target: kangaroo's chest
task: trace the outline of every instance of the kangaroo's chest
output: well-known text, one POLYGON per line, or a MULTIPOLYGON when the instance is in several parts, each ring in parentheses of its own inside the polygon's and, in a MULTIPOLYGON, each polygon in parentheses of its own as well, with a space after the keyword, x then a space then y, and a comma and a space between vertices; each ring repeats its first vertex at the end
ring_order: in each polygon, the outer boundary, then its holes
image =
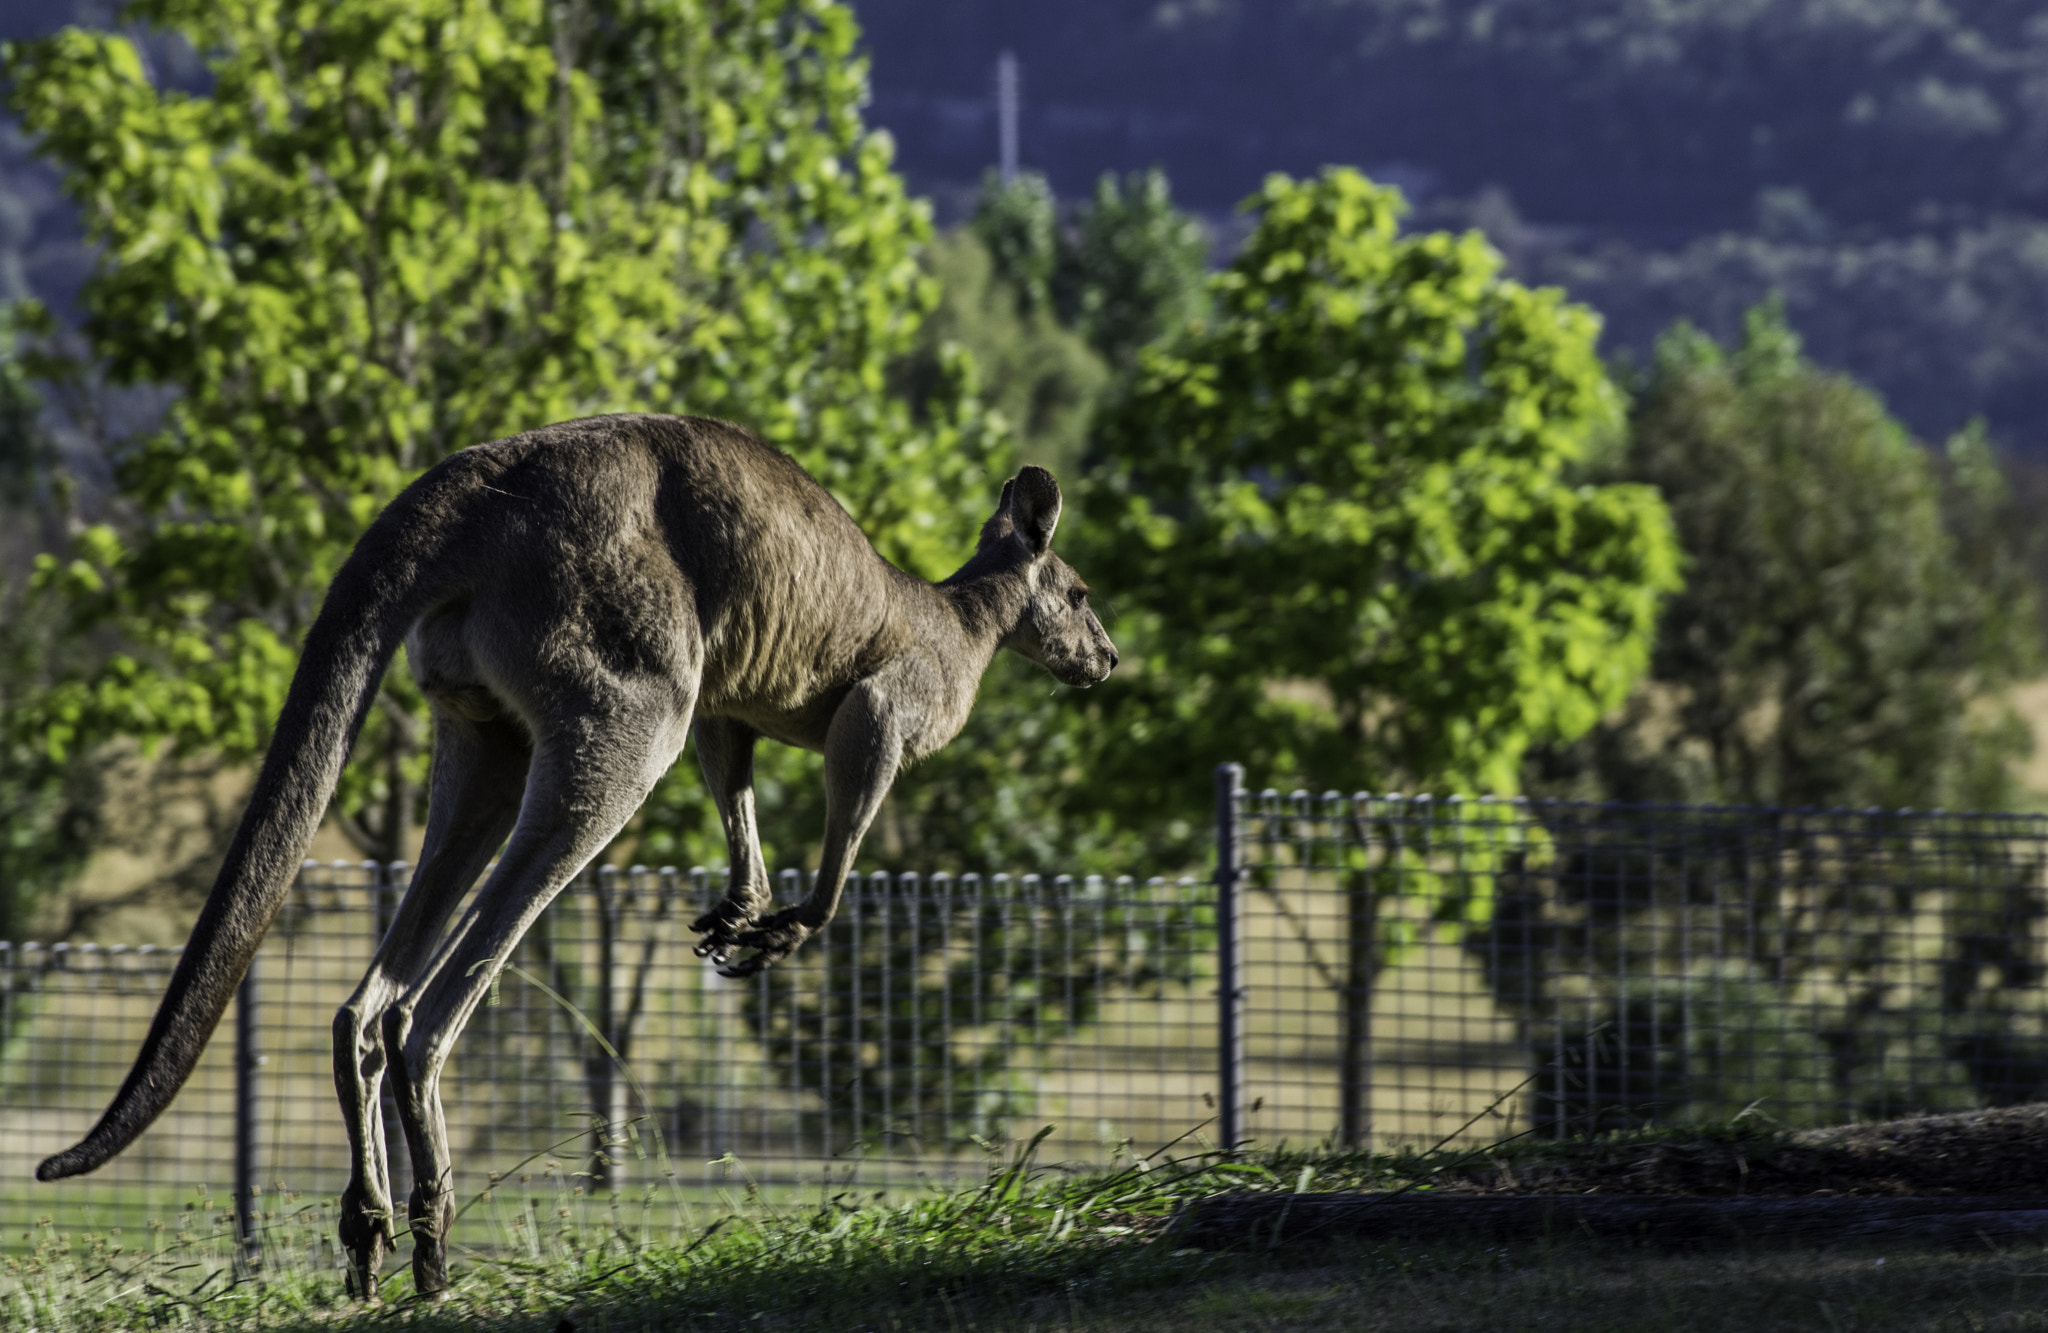
POLYGON ((746 723, 768 738, 794 747, 816 752, 823 752, 833 717, 851 686, 821 692, 806 702, 793 708, 766 706, 758 702, 731 701, 700 706, 699 712, 709 715, 735 718, 746 723))

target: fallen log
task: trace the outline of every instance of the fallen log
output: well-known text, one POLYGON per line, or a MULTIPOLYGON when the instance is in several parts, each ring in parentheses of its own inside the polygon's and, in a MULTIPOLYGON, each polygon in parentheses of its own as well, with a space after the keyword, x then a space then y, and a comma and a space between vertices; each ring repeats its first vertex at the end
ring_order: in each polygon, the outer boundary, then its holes
POLYGON ((1298 1194, 1245 1193, 1214 1196, 1192 1203, 1173 1221, 1172 1241, 1180 1247, 1220 1250, 1337 1239, 1449 1241, 1524 1240, 1587 1235, 1668 1248, 1762 1241, 1819 1245, 1886 1240, 1947 1244, 2048 1237, 2048 1199, 1997 1197, 1937 1197, 1719 1198, 1599 1195, 1375 1194, 1346 1193, 1298 1194))

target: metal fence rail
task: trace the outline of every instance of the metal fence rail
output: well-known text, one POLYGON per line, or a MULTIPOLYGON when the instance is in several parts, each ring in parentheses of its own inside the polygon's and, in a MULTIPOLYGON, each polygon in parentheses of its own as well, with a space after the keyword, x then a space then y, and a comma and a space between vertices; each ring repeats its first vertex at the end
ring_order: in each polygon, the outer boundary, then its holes
MULTIPOLYGON (((833 926, 786 964, 747 982, 724 981, 692 955, 687 924, 723 886, 718 873, 605 869, 581 877, 541 922, 461 1042, 443 1088, 462 1198, 500 1177, 598 1208, 658 1183, 686 1196, 755 1188, 777 1195, 887 1188, 979 1171, 984 1147, 1055 1125, 1043 1158, 1091 1165, 1182 1137, 1371 1146, 1528 1132, 1558 1134, 1752 1114, 1795 1125, 2013 1102, 2048 1095, 2048 820, 2030 816, 1618 806, 1244 791, 1230 767, 1219 774, 1219 864, 1209 880, 868 874, 852 884, 833 926)), ((308 865, 262 949, 244 1020, 224 1027, 168 1114, 110 1167, 80 1181, 34 1185, 33 1164, 89 1126, 125 1073, 178 951, 0 944, 0 1241, 17 1248, 45 1215, 64 1227, 176 1226, 235 1208, 238 1123, 259 1216, 336 1195, 347 1171, 328 1048, 333 1012, 360 975, 406 881, 405 867, 308 865), (260 1063, 235 1066, 236 1031, 260 1063)), ((466 1213, 457 1240, 504 1246, 542 1219, 499 1199, 466 1213)), ((792 901, 809 886, 786 871, 777 898, 792 901)), ((411 1186, 400 1150, 391 1187, 401 1200, 411 1186)))

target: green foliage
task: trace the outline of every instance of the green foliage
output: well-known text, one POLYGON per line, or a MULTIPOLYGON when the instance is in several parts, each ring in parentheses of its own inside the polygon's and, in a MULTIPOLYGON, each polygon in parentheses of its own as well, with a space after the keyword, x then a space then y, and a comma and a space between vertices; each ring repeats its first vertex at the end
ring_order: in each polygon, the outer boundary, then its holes
POLYGON ((1200 221, 1174 208, 1166 175, 1155 169, 1122 178, 1107 172, 1098 181, 1094 197, 1063 220, 1048 181, 1040 174, 1025 172, 1006 185, 993 173, 986 176, 970 229, 988 251, 995 275, 1013 290, 1022 316, 1050 308, 1119 372, 1129 372, 1141 347, 1178 330, 1207 311, 1206 268, 1210 242, 1200 221))
POLYGON ((1060 265, 1061 243, 1057 201, 1044 175, 1024 171, 1006 184, 994 170, 984 176, 976 211, 969 225, 990 256, 996 274, 1014 291, 1020 312, 1026 314, 1051 306, 1054 279, 1060 265))
POLYGON ((1062 319, 1080 331, 1111 365, 1129 372, 1142 347, 1176 333, 1208 312, 1206 283, 1209 240, 1201 222, 1173 207, 1166 175, 1157 169, 1129 174, 1121 181, 1107 173, 1098 181, 1093 202, 1079 209, 1071 245, 1057 278, 1062 319))
MULTIPOLYGON (((121 637, 125 649, 48 694, 30 724, 56 754, 117 733, 244 758, 260 750, 321 591, 367 519, 418 471, 454 449, 569 416, 619 409, 688 410, 744 420, 793 453, 840 498, 887 556, 926 575, 942 572, 974 531, 995 439, 958 392, 934 388, 922 423, 883 388, 886 365, 906 350, 935 292, 914 258, 929 226, 889 168, 890 145, 860 126, 866 76, 850 11, 828 0, 622 0, 608 4, 470 6, 359 0, 306 11, 268 0, 227 8, 184 0, 146 0, 132 14, 209 54, 210 94, 165 93, 151 85, 127 37, 72 29, 10 50, 11 104, 65 173, 102 255, 83 296, 90 347, 114 381, 162 384, 177 391, 165 423, 118 458, 119 492, 134 521, 95 528, 39 568, 39 586, 121 637)), ((374 854, 400 854, 423 771, 422 707, 403 672, 392 673, 338 802, 346 824, 374 854)))
POLYGON ((1999 469, 1981 435, 1965 431, 1940 458, 1916 446, 1869 391, 1808 363, 1776 304, 1752 311, 1742 343, 1730 353, 1685 325, 1666 336, 1634 410, 1630 441, 1614 475, 1658 487, 1670 506, 1688 562, 1688 584, 1662 622, 1649 687, 1575 752, 1548 757, 1539 785, 1584 795, 1794 805, 2004 807, 2014 798, 2010 764, 2028 745, 2000 692, 2036 667, 2039 652, 2030 577, 1999 469))
MULTIPOLYGON (((0 730, 0 940, 21 940, 35 906, 81 867, 103 833, 104 769, 94 764, 58 762, 37 745, 0 730)), ((38 312, 0 307, 0 521, 34 530, 33 505, 49 499, 45 492, 49 447, 40 418, 42 402, 18 356, 16 324, 26 322, 32 332, 40 332, 38 312)), ((47 682, 80 654, 60 633, 62 626, 47 608, 28 604, 22 590, 0 575, 0 719, 17 715, 47 682)))
POLYGON ((34 499, 39 476, 47 467, 46 448, 39 421, 42 403, 18 354, 18 325, 27 320, 35 333, 38 311, 0 305, 0 506, 22 506, 34 499))
POLYGON ((1090 419, 1109 382, 1109 370, 1081 337, 1061 325, 1048 304, 1027 302, 1013 284, 1000 278, 979 229, 968 227, 937 237, 925 252, 926 268, 939 285, 939 302, 921 329, 917 350, 900 372, 907 394, 917 403, 933 393, 948 394, 959 372, 949 360, 964 351, 971 358, 982 402, 997 411, 1015 436, 1018 461, 1043 465, 1070 482, 1079 476, 1090 419))
MULTIPOLYGON (((74 875, 102 842, 106 798, 103 766, 79 761, 59 762, 34 744, 0 735, 0 940, 20 941, 37 906, 74 875)), ((0 717, 11 716, 31 705, 36 693, 70 655, 51 615, 25 603, 20 590, 0 586, 0 717)))
POLYGON ((1579 485, 1569 471, 1619 405, 1594 350, 1597 323, 1588 311, 1501 278, 1498 258, 1477 235, 1398 234, 1399 196, 1343 169, 1309 182, 1274 178, 1253 202, 1262 218, 1237 260, 1214 283, 1217 317, 1169 349, 1147 351, 1132 390, 1108 413, 1097 439, 1113 475, 1090 499, 1071 557, 1106 591, 1125 663, 1114 683, 1091 696, 1090 724, 1103 739, 1089 774, 1089 799, 1154 828, 1165 812, 1188 813, 1202 794, 1189 777, 1228 757, 1264 774, 1304 773, 1349 791, 1415 783, 1458 791, 1513 791, 1521 752, 1535 740, 1580 734, 1623 698, 1645 665, 1660 597, 1677 586, 1677 553, 1662 506, 1646 487, 1579 485))

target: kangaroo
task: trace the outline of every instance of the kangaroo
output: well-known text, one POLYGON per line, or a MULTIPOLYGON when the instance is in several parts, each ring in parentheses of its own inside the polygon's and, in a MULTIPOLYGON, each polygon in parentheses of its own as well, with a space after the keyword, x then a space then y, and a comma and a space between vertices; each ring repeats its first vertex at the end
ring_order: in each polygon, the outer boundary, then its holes
POLYGON ((1007 483, 969 561, 938 585, 890 566, 832 497, 790 458, 736 425, 696 418, 618 414, 573 421, 471 448, 447 458, 402 492, 369 527, 335 578, 307 642, 247 809, 132 1069, 104 1116, 79 1144, 39 1164, 45 1182, 89 1172, 124 1150, 166 1107, 190 1074, 297 873, 387 665, 401 642, 435 717, 428 820, 419 865, 387 935, 334 1022, 334 1072, 353 1162, 338 1222, 354 1295, 374 1299, 382 1261, 396 1240, 377 1090, 388 1064, 416 1183, 408 1205, 417 1291, 445 1294, 453 1170, 438 1085, 453 1044, 521 938, 553 898, 623 827, 695 731, 699 762, 729 843, 729 892, 696 922, 697 950, 728 976, 746 977, 787 957, 831 918, 859 845, 900 767, 958 735, 994 653, 1006 647, 1082 688, 1104 680, 1119 660, 1078 576, 1051 551, 1062 499, 1050 472, 1027 466, 1007 483), (823 753, 827 824, 816 887, 803 902, 772 915, 752 792, 752 754, 761 736, 823 753), (497 864, 452 929, 453 909, 497 854, 497 864))

